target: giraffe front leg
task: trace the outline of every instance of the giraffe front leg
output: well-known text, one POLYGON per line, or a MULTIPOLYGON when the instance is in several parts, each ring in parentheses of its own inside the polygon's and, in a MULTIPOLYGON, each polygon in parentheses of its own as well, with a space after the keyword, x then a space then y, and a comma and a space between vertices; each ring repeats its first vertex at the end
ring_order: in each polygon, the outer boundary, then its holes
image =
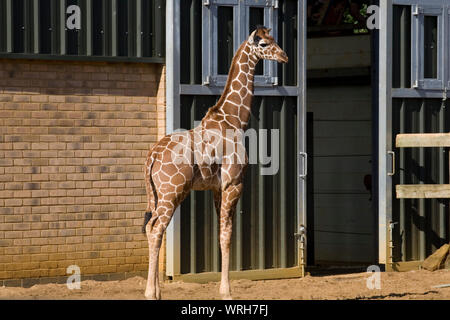
POLYGON ((227 218, 221 218, 220 244, 222 257, 221 281, 220 286, 219 292, 223 300, 232 300, 230 289, 229 278, 229 264, 230 248, 232 228, 232 216, 227 218), (221 222, 225 219, 226 221, 221 222))
POLYGON ((220 220, 220 243, 222 258, 221 282, 219 292, 224 300, 228 300, 232 299, 230 291, 229 276, 230 252, 233 218, 237 203, 241 194, 242 188, 242 184, 237 185, 231 185, 222 192, 220 220))

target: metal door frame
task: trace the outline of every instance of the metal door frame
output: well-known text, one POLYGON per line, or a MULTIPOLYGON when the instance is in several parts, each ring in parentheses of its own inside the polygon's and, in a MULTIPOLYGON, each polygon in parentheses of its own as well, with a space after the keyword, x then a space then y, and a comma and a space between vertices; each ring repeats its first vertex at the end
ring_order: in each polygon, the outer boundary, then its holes
MULTIPOLYGON (((306 8, 307 0, 299 0, 297 6, 298 10, 297 33, 298 40, 297 51, 298 59, 297 86, 287 86, 255 87, 254 96, 297 96, 297 133, 298 137, 297 162, 298 173, 297 194, 298 207, 297 218, 297 235, 304 234, 298 239, 304 239, 304 250, 300 252, 300 242, 298 256, 303 258, 306 264, 306 238, 302 226, 306 226, 306 176, 307 172, 306 147, 306 39, 307 35, 306 28, 306 8)), ((180 85, 180 3, 176 0, 167 0, 166 5, 166 116, 166 133, 168 134, 181 127, 180 114, 180 95, 185 94, 212 95, 221 95, 223 88, 200 85, 180 85)), ((181 248, 180 241, 181 222, 180 215, 180 207, 175 213, 167 229, 166 240, 166 275, 175 278, 183 278, 181 274, 180 252, 181 248)), ((231 278, 246 278, 257 279, 302 276, 300 258, 298 267, 290 268, 240 271, 230 272, 231 278)), ((218 273, 205 273, 203 274, 195 274, 195 281, 218 279, 218 273)), ((189 275, 184 275, 185 281, 190 281, 189 275)))

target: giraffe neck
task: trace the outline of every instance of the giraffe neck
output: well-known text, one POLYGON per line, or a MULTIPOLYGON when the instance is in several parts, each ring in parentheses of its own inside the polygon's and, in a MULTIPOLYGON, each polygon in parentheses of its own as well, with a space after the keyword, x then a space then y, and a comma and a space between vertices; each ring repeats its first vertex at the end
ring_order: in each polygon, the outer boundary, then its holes
POLYGON ((225 116, 226 120, 239 129, 246 129, 250 118, 250 110, 252 102, 254 86, 254 77, 255 67, 259 59, 255 55, 251 54, 250 45, 245 41, 241 46, 233 58, 224 91, 217 104, 217 110, 225 116))

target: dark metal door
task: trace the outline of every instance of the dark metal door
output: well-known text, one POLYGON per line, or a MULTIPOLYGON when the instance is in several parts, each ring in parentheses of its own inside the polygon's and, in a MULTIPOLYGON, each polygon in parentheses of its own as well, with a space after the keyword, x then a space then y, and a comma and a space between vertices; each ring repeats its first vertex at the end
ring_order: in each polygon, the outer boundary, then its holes
POLYGON ((419 263, 444 243, 449 243, 448 199, 397 199, 395 190, 397 184, 448 184, 448 151, 443 148, 396 148, 395 140, 398 133, 431 133, 448 132, 450 123, 448 110, 449 70, 449 56, 450 14, 448 0, 389 0, 381 2, 380 61, 379 148, 379 249, 380 263, 385 263, 388 269, 401 270, 418 267, 419 263))
MULTIPOLYGON (((279 166, 275 175, 261 175, 266 165, 260 162, 249 165, 245 179, 243 196, 239 202, 234 222, 231 265, 232 277, 259 278, 289 277, 301 274, 302 261, 306 257, 300 253, 300 247, 306 248, 306 240, 304 236, 306 221, 306 176, 307 164, 305 126, 306 122, 305 89, 305 42, 306 38, 305 15, 306 1, 213 0, 209 1, 192 0, 188 1, 167 1, 167 21, 174 21, 167 31, 167 109, 168 133, 178 128, 191 129, 216 102, 222 92, 231 59, 238 46, 259 23, 271 27, 278 43, 288 54, 291 63, 282 66, 273 62, 263 62, 258 68, 255 79, 255 98, 253 103, 250 127, 258 133, 258 143, 261 147, 262 131, 270 132, 265 146, 270 149, 276 140, 279 147, 279 166)), ((210 191, 192 192, 176 212, 167 234, 167 272, 169 276, 198 281, 218 277, 220 253, 218 242, 218 223, 210 191)), ((255 147, 248 143, 247 148, 255 147)))

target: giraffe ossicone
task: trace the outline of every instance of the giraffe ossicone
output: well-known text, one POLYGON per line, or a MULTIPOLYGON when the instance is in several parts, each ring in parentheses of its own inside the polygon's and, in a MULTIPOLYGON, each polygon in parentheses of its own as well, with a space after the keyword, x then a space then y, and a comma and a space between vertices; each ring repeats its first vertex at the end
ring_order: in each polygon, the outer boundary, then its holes
POLYGON ((219 234, 222 263, 220 290, 223 299, 231 299, 229 280, 229 256, 233 216, 243 189, 243 177, 248 164, 248 159, 242 139, 242 134, 248 127, 254 87, 254 73, 256 64, 262 59, 274 60, 284 64, 288 62, 288 56, 277 44, 269 33, 270 29, 258 26, 241 45, 232 60, 226 85, 222 94, 216 105, 212 106, 199 124, 191 130, 174 133, 166 136, 153 146, 149 152, 144 167, 145 182, 148 202, 144 220, 143 230, 147 234, 149 249, 149 270, 145 295, 147 299, 161 299, 158 272, 158 261, 162 238, 175 210, 192 190, 213 190, 215 207, 220 220, 219 234))

